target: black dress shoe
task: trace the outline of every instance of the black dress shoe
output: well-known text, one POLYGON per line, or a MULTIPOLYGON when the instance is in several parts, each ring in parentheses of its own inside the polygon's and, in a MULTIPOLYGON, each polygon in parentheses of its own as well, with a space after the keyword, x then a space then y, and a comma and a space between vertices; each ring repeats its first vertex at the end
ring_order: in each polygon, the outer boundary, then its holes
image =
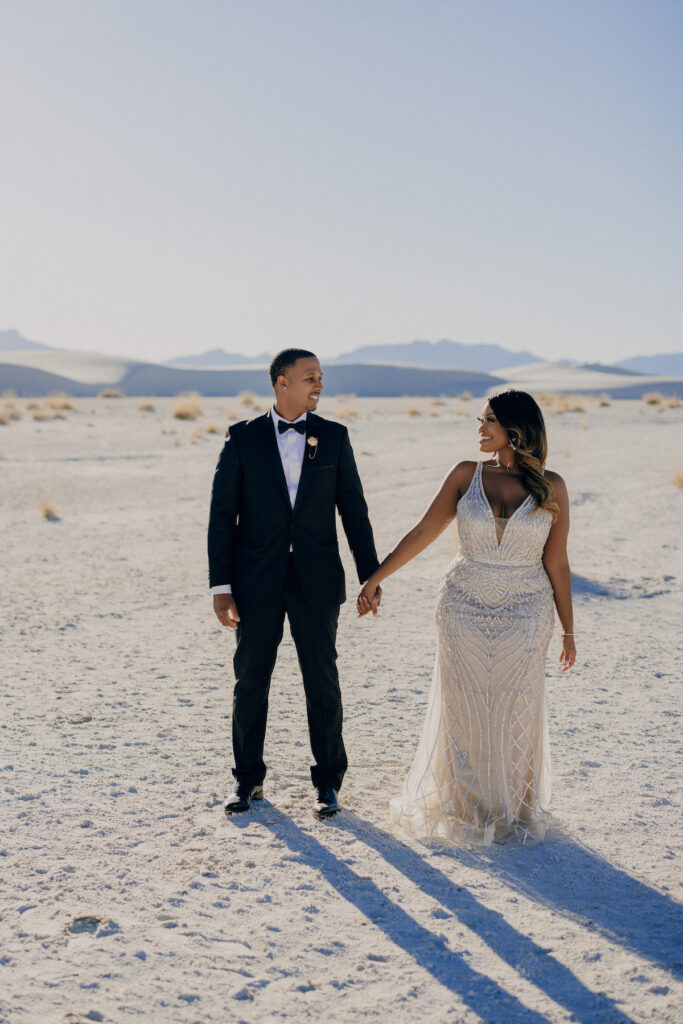
POLYGON ((323 786, 317 788, 317 798, 314 805, 314 813, 319 817, 325 817, 333 815, 340 810, 336 791, 330 786, 323 786))
POLYGON ((224 806, 225 812, 228 814, 238 813, 246 811, 250 808, 252 800, 258 800, 263 799, 263 789, 261 785, 251 786, 243 783, 239 783, 234 792, 231 793, 225 801, 224 806))

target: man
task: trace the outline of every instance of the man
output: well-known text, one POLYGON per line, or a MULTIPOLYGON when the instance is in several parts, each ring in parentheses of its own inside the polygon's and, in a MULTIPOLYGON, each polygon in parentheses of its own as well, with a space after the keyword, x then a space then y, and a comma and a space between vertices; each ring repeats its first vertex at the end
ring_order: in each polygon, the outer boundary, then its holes
MULTIPOLYGON (((215 613, 223 625, 237 630, 232 732, 236 789, 224 802, 227 814, 248 811, 252 800, 262 798, 266 768, 263 758, 270 681, 287 614, 302 674, 306 700, 310 741, 315 763, 310 772, 317 795, 313 810, 319 816, 329 816, 339 809, 337 795, 348 763, 342 737, 342 704, 336 664, 335 642, 340 605, 345 599, 344 574, 338 551, 335 512, 338 508, 361 583, 368 579, 378 563, 368 512, 346 427, 315 415, 322 390, 322 372, 316 355, 301 349, 285 349, 274 358, 269 369, 276 402, 267 414, 231 426, 215 473, 208 534, 209 572, 215 613)), ((373 611, 380 605, 381 588, 376 588, 373 611)))

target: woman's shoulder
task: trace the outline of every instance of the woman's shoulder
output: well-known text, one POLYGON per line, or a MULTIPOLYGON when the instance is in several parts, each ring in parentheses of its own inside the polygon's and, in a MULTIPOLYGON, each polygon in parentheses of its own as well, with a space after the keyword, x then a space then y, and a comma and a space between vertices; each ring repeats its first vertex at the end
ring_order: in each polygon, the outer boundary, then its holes
POLYGON ((555 492, 556 496, 567 496, 567 490, 565 482, 562 476, 558 473, 548 469, 544 469, 544 476, 555 492))
POLYGON ((465 460, 454 465, 449 472, 448 479, 450 483, 459 493, 462 496, 472 483, 478 464, 475 460, 465 460))

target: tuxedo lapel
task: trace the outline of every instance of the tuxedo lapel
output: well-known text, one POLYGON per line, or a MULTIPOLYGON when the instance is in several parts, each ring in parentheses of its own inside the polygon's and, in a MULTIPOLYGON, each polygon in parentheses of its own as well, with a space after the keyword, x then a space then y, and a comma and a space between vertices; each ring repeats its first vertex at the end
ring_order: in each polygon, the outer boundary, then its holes
POLYGON ((261 441, 266 455, 266 465, 276 480, 288 507, 291 507, 288 489, 276 438, 272 415, 269 410, 260 420, 261 441))
POLYGON ((306 443, 299 482, 293 511, 296 513, 300 506, 311 477, 315 461, 309 456, 314 453, 316 458, 319 457, 319 450, 321 446, 321 435, 322 420, 314 414, 308 413, 306 420, 306 443), (319 444, 315 447, 311 447, 308 443, 309 437, 316 437, 319 444))

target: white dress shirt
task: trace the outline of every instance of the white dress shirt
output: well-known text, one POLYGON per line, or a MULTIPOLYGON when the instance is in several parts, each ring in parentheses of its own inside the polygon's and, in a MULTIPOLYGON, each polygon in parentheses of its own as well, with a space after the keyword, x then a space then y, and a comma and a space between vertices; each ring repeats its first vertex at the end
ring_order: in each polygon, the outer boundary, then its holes
MULTIPOLYGON (((273 406, 271 414, 277 443, 292 508, 294 508, 305 450, 306 436, 293 429, 280 433, 278 426, 279 422, 299 422, 306 419, 307 413, 303 414, 294 421, 288 421, 279 415, 273 406)), ((228 594, 233 592, 230 584, 213 586, 211 590, 211 594, 228 594)))

